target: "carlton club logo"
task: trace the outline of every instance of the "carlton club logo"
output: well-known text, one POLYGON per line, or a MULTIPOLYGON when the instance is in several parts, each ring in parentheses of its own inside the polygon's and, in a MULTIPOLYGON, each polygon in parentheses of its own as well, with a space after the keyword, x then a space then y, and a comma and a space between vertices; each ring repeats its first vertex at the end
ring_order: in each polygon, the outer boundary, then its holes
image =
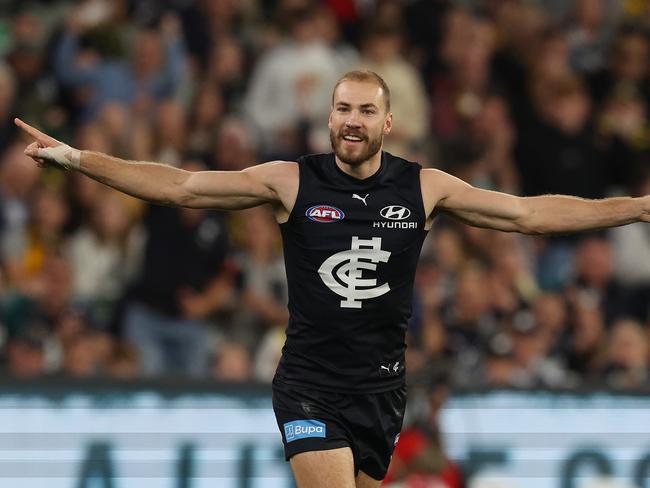
POLYGON ((313 221, 324 223, 330 223, 339 221, 344 219, 345 215, 343 211, 335 207, 327 205, 317 205, 309 208, 306 212, 306 216, 313 221))
POLYGON ((324 261, 318 271, 323 283, 332 291, 345 299, 340 302, 340 308, 362 308, 362 300, 379 297, 390 291, 390 287, 388 283, 377 286, 377 278, 363 277, 363 272, 368 271, 372 272, 376 271, 378 262, 387 263, 392 253, 381 249, 382 238, 378 237, 363 239, 353 235, 350 249, 336 253, 324 261))

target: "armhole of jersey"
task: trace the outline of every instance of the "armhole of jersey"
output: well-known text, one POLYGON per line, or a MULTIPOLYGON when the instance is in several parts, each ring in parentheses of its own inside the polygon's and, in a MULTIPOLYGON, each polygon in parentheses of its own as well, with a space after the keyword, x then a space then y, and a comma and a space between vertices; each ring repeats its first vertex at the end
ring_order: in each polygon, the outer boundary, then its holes
POLYGON ((426 213, 426 209, 424 205, 424 202, 422 194, 422 190, 421 173, 423 169, 421 165, 416 163, 418 168, 417 175, 417 184, 418 192, 417 190, 418 199, 423 217, 423 228, 424 232, 428 232, 429 229, 426 228, 428 217, 426 213))
POLYGON ((303 167, 306 163, 299 157, 297 162, 299 170, 299 184, 298 189, 294 203, 288 217, 286 221, 278 225, 281 227, 286 225, 290 223, 294 218, 296 210, 297 205, 301 198, 303 191, 303 167))

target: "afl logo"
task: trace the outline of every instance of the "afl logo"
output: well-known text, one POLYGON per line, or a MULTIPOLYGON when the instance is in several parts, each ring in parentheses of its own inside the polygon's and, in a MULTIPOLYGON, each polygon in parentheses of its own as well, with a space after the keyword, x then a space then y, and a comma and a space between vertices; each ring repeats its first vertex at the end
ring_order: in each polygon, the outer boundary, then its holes
POLYGON ((336 222, 342 220, 345 216, 344 212, 337 208, 332 206, 326 205, 317 205, 309 208, 306 212, 306 216, 310 219, 317 222, 327 223, 336 222))
POLYGON ((381 209, 380 213, 382 217, 391 220, 402 220, 406 219, 411 215, 411 211, 407 208, 402 206, 396 205, 390 205, 392 206, 387 206, 381 209))

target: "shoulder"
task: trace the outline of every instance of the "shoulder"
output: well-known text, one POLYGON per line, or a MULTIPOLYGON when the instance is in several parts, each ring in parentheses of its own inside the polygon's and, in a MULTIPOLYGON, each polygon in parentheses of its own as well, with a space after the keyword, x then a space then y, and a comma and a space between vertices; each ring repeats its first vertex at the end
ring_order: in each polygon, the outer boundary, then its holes
POLYGON ((263 163, 245 168, 243 172, 266 178, 289 178, 298 176, 298 163, 294 161, 271 161, 269 162, 263 163))
POLYGON ((421 189, 423 200, 427 214, 430 214, 434 209, 437 206, 449 196, 455 194, 459 194, 471 186, 458 178, 438 169, 429 168, 421 169, 420 177, 421 189))
POLYGON ((286 209, 291 208, 297 194, 299 182, 299 166, 298 162, 292 161, 271 161, 244 169, 243 172, 248 174, 275 194, 282 203, 286 209))
POLYGON ((459 179, 441 170, 433 168, 423 168, 421 171, 421 179, 423 183, 433 184, 440 185, 445 185, 453 183, 455 181, 460 181, 459 179))

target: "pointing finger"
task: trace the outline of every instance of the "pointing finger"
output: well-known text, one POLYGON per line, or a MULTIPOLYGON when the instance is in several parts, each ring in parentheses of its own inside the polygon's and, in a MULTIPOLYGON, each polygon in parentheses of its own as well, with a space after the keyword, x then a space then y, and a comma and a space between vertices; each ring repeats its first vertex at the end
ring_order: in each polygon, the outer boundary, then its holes
POLYGON ((55 146, 61 144, 60 142, 53 138, 45 134, 34 127, 26 123, 19 118, 15 118, 14 123, 23 130, 31 136, 38 141, 43 143, 49 146, 55 146))

